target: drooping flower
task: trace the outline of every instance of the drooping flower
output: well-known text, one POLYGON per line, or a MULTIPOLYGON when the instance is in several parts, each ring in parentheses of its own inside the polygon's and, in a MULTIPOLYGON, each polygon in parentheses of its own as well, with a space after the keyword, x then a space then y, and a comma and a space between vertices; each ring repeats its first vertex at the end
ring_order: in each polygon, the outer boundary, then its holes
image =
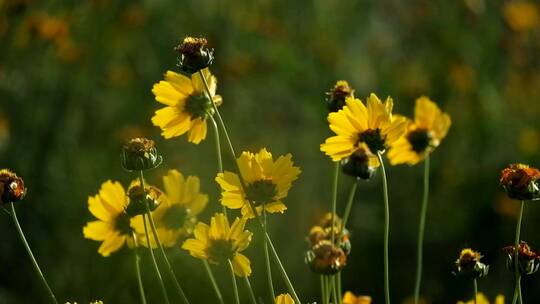
POLYGON ((441 111, 436 104, 427 97, 423 96, 416 100, 415 113, 415 121, 407 120, 408 124, 406 133, 398 140, 392 144, 388 154, 389 161, 392 165, 405 164, 414 165, 422 160, 438 146, 447 133, 451 124, 451 120, 449 115, 441 111))
MULTIPOLYGON (((203 211, 208 202, 208 195, 204 194, 200 192, 200 181, 198 177, 189 175, 186 179, 178 170, 169 170, 166 176, 163 176, 163 181, 165 193, 164 198, 152 215, 156 224, 156 228, 159 239, 164 247, 173 247, 181 240, 189 236, 193 231, 197 219, 197 215, 203 211)), ((139 231, 145 227, 142 218, 138 218, 135 224, 139 231)), ((153 235, 149 235, 153 248, 157 247, 153 235)), ((148 243, 144 237, 141 242, 145 247, 148 243)))
POLYGON ((217 264, 226 263, 229 259, 232 264, 234 272, 237 276, 244 277, 251 275, 251 269, 250 260, 244 255, 240 253, 248 247, 252 237, 252 233, 244 229, 246 222, 246 218, 236 218, 231 227, 227 218, 223 213, 217 213, 211 219, 210 226, 201 222, 197 223, 194 230, 194 238, 187 239, 183 244, 182 248, 188 251, 195 258, 207 260, 211 263, 217 264))
POLYGON ((328 111, 331 112, 336 112, 340 110, 345 106, 345 102, 346 98, 350 97, 354 97, 354 90, 350 87, 348 82, 343 80, 339 80, 330 91, 326 93, 327 97, 326 99, 328 111))
POLYGON ((242 186, 239 176, 235 173, 229 172, 219 173, 216 178, 217 183, 221 186, 222 190, 221 204, 232 209, 237 209, 241 208, 242 215, 250 218, 255 217, 248 202, 249 201, 254 205, 258 213, 262 212, 263 206, 266 212, 273 213, 279 212, 283 213, 287 208, 282 201, 288 194, 293 182, 301 172, 299 168, 294 166, 291 155, 280 156, 274 161, 272 154, 263 148, 256 154, 249 152, 243 152, 237 161, 242 179, 245 184, 245 190, 242 186))
POLYGON ((206 121, 210 115, 213 115, 214 111, 212 103, 219 105, 221 104, 221 96, 215 94, 217 87, 217 79, 212 75, 208 69, 204 69, 202 72, 208 84, 210 92, 212 96, 212 100, 208 99, 203 81, 199 73, 194 74, 190 77, 170 71, 165 72, 165 79, 154 85, 152 91, 155 96, 156 101, 166 106, 156 111, 152 119, 153 124, 161 128, 163 137, 168 139, 188 133, 188 141, 197 144, 206 138, 207 130, 207 126, 206 121))
POLYGON ((367 107, 358 99, 350 97, 346 99, 346 105, 338 112, 329 113, 328 120, 330 124, 330 128, 336 135, 327 139, 321 146, 321 150, 331 157, 333 161, 339 161, 351 155, 360 148, 367 147, 373 158, 379 152, 383 152, 394 142, 400 138, 406 129, 406 121, 404 117, 398 116, 392 116, 393 100, 389 97, 383 104, 375 94, 371 94, 367 100, 367 107))
MULTIPOLYGON (((533 250, 530 247, 525 241, 521 241, 518 247, 518 258, 519 272, 522 274, 529 275, 533 274, 539 270, 540 266, 540 256, 533 250)), ((515 254, 515 249, 514 245, 503 247, 503 251, 507 254, 507 265, 508 269, 514 273, 515 269, 515 264, 514 260, 515 254)))
MULTIPOLYGON (((490 304, 489 300, 482 292, 478 292, 476 299, 476 302, 474 298, 470 300, 465 302, 463 301, 459 301, 455 304, 490 304)), ((505 300, 503 295, 497 295, 493 304, 504 304, 505 300)))
POLYGON ((347 291, 344 295, 343 300, 343 304, 371 304, 372 300, 373 299, 369 296, 361 296, 363 295, 357 296, 352 293, 353 292, 347 291))
POLYGON ((26 194, 26 188, 23 179, 19 177, 14 173, 7 169, 2 169, 0 172, 0 206, 5 204, 18 202, 23 199, 26 194))
POLYGON ((453 272, 457 276, 471 278, 477 278, 481 277, 486 276, 489 270, 489 266, 481 262, 483 256, 479 253, 469 248, 464 248, 460 253, 459 257, 455 263, 456 270, 453 272))
POLYGON ((295 304, 295 303, 292 297, 287 293, 283 294, 281 294, 276 297, 275 300, 275 304, 295 304))
POLYGON ((97 252, 106 257, 118 250, 125 244, 132 246, 133 242, 132 234, 134 230, 133 221, 134 219, 126 213, 126 209, 129 203, 125 190, 119 182, 109 180, 102 184, 98 194, 88 197, 88 210, 98 219, 87 223, 83 230, 83 234, 85 238, 102 242, 97 252))
POLYGON ((511 164, 510 166, 502 170, 500 179, 500 183, 507 193, 507 195, 511 198, 519 200, 536 200, 540 199, 540 171, 536 168, 523 164, 511 164))

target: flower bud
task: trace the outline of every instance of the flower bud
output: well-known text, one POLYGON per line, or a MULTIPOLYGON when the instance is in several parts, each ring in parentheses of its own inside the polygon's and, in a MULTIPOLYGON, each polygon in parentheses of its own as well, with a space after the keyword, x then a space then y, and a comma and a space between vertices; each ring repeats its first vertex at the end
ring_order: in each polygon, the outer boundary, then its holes
POLYGON ((0 205, 17 202, 23 199, 26 193, 26 189, 24 185, 24 181, 14 173, 6 169, 2 169, 0 172, 0 205))
POLYGON ((469 278, 479 278, 487 275, 489 270, 489 266, 481 262, 480 261, 483 256, 478 252, 474 251, 470 248, 466 248, 461 251, 460 256, 455 263, 456 269, 453 273, 457 276, 469 278))
POLYGON ((512 164, 501 172, 500 183, 507 193, 507 195, 511 198, 519 200, 540 200, 540 171, 539 169, 522 164, 512 164))
POLYGON ((344 268, 347 260, 347 256, 341 248, 334 245, 329 241, 323 240, 318 243, 310 250, 306 253, 305 260, 309 266, 312 271, 318 274, 332 275, 338 272, 344 268))
POLYGON ((361 148, 352 153, 349 157, 345 158, 341 161, 341 165, 343 173, 350 176, 354 177, 358 179, 369 180, 374 174, 376 170, 376 167, 371 166, 369 157, 365 149, 361 148))
POLYGON ((181 44, 175 47, 175 49, 180 55, 179 62, 179 66, 182 71, 191 75, 203 69, 209 67, 213 63, 214 57, 214 50, 206 47, 207 43, 207 39, 203 38, 186 37, 181 44))
MULTIPOLYGON (((332 238, 332 214, 333 213, 329 212, 324 215, 319 224, 312 227, 308 236, 308 240, 311 247, 313 247, 323 240, 328 240, 329 242, 332 238)), ((338 241, 340 248, 344 251, 346 255, 349 255, 351 249, 351 245, 349 235, 349 231, 344 228, 342 230, 342 220, 336 215, 334 219, 335 222, 333 231, 334 235, 334 239, 338 241)))
POLYGON ((162 158, 157 152, 154 141, 144 138, 135 138, 131 140, 122 146, 122 165, 126 170, 131 171, 136 171, 147 170, 155 168, 161 164, 162 158))
POLYGON ((330 112, 336 112, 342 109, 346 105, 345 101, 347 97, 354 97, 354 91, 349 85, 347 81, 341 80, 337 81, 333 88, 325 94, 327 95, 326 100, 329 113, 330 112))
POLYGON ((147 186, 144 192, 142 188, 139 184, 133 184, 128 190, 129 203, 126 208, 126 213, 131 217, 147 213, 146 205, 148 205, 150 211, 154 211, 160 204, 159 199, 162 193, 159 189, 153 186, 147 186))
MULTIPOLYGON (((537 253, 532 250, 526 242, 521 241, 518 247, 518 257, 519 273, 526 275, 530 275, 534 273, 539 270, 540 264, 540 257, 537 253)), ((515 264, 514 260, 515 254, 515 247, 512 245, 503 248, 503 250, 507 255, 507 266, 510 271, 515 272, 515 264)))

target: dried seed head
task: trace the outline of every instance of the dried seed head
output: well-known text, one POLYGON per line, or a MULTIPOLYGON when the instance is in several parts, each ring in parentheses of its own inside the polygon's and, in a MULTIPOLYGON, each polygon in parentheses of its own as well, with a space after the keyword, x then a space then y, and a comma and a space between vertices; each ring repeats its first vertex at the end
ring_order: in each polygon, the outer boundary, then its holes
POLYGON ((536 200, 540 199, 540 171, 539 169, 522 164, 511 164, 510 166, 501 171, 500 183, 507 193, 507 195, 511 198, 519 200, 536 200))
POLYGON ((0 205, 17 202, 23 199, 26 193, 26 189, 23 180, 14 173, 7 169, 2 169, 0 172, 0 205))
POLYGON ((132 217, 143 214, 147 212, 146 206, 147 204, 151 212, 159 206, 159 199, 162 193, 157 187, 151 186, 147 186, 144 191, 139 184, 133 184, 128 190, 129 203, 125 210, 128 215, 132 217))
POLYGON ((474 251, 469 248, 467 248, 462 250, 459 257, 455 263, 456 269, 453 273, 457 276, 471 278, 478 278, 487 275, 489 270, 489 266, 481 262, 482 255, 478 252, 474 251))
POLYGON ((350 97, 354 97, 354 90, 349 86, 348 82, 343 80, 339 80, 330 91, 325 94, 327 95, 326 100, 329 113, 330 112, 336 112, 340 110, 345 106, 345 102, 346 98, 350 97))
POLYGON ((154 141, 144 138, 135 138, 131 140, 122 146, 122 165, 126 170, 131 171, 136 171, 147 170, 155 168, 161 164, 162 158, 157 152, 154 141))
MULTIPOLYGON (((540 256, 534 251, 530 247, 525 241, 521 241, 518 247, 518 257, 519 271, 521 274, 528 275, 535 273, 539 269, 540 265, 540 256)), ((515 264, 514 260, 515 254, 515 249, 514 245, 503 247, 503 251, 508 255, 506 260, 508 269, 513 273, 515 270, 515 264)))
POLYGON ((175 49, 180 55, 179 62, 179 66, 184 73, 192 74, 210 66, 213 62, 214 58, 213 54, 214 50, 206 47, 208 41, 204 38, 185 37, 182 43, 175 47, 175 49))
POLYGON ((316 273, 321 274, 331 275, 336 273, 343 269, 346 265, 347 260, 347 256, 341 248, 334 245, 329 241, 323 240, 318 243, 310 250, 306 253, 305 260, 308 265, 309 265, 311 270, 316 273))
MULTIPOLYGON (((310 244, 310 247, 314 247, 319 243, 324 240, 329 241, 332 239, 332 213, 328 211, 321 219, 318 225, 312 227, 308 236, 308 240, 310 244)), ((351 248, 349 233, 348 229, 342 228, 342 220, 336 215, 334 219, 335 222, 333 231, 334 235, 334 239, 338 241, 340 247, 345 253, 347 256, 350 252, 351 248)))

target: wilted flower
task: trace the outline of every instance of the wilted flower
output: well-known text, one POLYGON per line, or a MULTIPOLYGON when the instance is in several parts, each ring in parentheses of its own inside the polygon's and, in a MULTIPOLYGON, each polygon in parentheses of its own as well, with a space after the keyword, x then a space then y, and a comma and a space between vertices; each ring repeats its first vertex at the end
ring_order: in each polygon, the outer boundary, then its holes
POLYGON ((507 193, 507 195, 511 198, 519 200, 536 200, 540 199, 540 171, 536 168, 523 164, 512 164, 501 172, 500 183, 507 193))
POLYGON ((374 174, 377 168, 380 165, 378 159, 370 156, 368 151, 366 147, 360 147, 346 158, 342 159, 340 163, 344 174, 354 177, 358 179, 369 180, 374 174))
POLYGON ((483 256, 478 252, 474 251, 469 248, 467 248, 462 250, 459 257, 455 262, 456 270, 453 272, 456 276, 472 278, 478 278, 487 275, 489 270, 489 266, 481 262, 480 261, 483 256))
POLYGON ((122 165, 126 170, 131 171, 136 171, 147 170, 155 168, 160 165, 162 161, 162 157, 158 153, 154 141, 149 139, 143 138, 135 138, 128 141, 122 148, 122 165))
POLYGON ((127 214, 132 217, 143 214, 147 212, 146 205, 152 211, 156 209, 160 205, 163 193, 156 187, 148 185, 145 187, 144 192, 138 180, 133 182, 128 189, 127 194, 129 198, 129 203, 125 210, 127 214))
POLYGON ((357 296, 352 293, 353 292, 347 291, 344 296, 343 299, 343 304, 371 304, 372 300, 373 299, 369 296, 361 296, 363 295, 357 296))
POLYGON ((213 55, 214 50, 206 47, 208 41, 204 38, 185 37, 181 44, 175 47, 175 49, 180 55, 179 61, 179 65, 180 69, 186 73, 191 74, 195 73, 208 67, 213 63, 214 56, 213 55))
POLYGON ((345 102, 346 98, 350 97, 354 98, 354 90, 350 87, 348 82, 343 80, 339 80, 330 91, 326 93, 327 97, 326 100, 329 113, 330 112, 336 112, 340 110, 345 106, 345 102))
POLYGON ((7 169, 2 169, 0 172, 0 205, 17 202, 23 199, 26 193, 26 190, 23 179, 19 177, 14 173, 7 169))
MULTIPOLYGON (((540 256, 536 252, 532 250, 526 242, 521 241, 518 247, 518 258, 519 272, 522 274, 529 275, 534 273, 539 270, 540 264, 540 256)), ((507 266, 513 273, 515 270, 515 264, 514 260, 515 254, 515 247, 513 245, 502 248, 507 255, 507 266)))
POLYGON ((339 247, 331 243, 331 241, 323 240, 317 244, 310 250, 306 253, 305 260, 309 266, 312 271, 318 274, 332 275, 338 272, 343 269, 346 265, 347 257, 344 251, 339 247))

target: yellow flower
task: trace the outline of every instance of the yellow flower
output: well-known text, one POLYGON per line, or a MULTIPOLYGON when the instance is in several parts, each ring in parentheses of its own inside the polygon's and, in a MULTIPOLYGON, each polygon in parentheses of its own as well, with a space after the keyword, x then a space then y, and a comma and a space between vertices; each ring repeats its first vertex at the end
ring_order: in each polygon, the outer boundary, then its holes
MULTIPOLYGON (((196 221, 196 216, 202 212, 208 203, 208 195, 204 194, 200 192, 200 181, 198 177, 189 175, 186 179, 178 170, 169 170, 167 175, 163 177, 163 181, 165 192, 164 198, 152 215, 155 221, 159 239, 164 247, 172 247, 176 245, 180 239, 184 238, 191 234, 196 221)), ((136 219, 134 224, 138 231, 143 233, 139 238, 143 246, 148 246, 144 232, 144 224, 141 217, 136 219)), ((153 248, 158 247, 151 233, 150 238, 153 248)))
POLYGON ((275 304, 295 304, 295 303, 291 296, 287 293, 286 294, 282 294, 278 295, 275 299, 275 304))
POLYGON ((331 157, 333 161, 338 161, 353 154, 357 150, 364 147, 368 148, 371 153, 384 152, 387 147, 401 137, 401 135, 405 132, 406 122, 405 118, 398 116, 392 117, 393 100, 389 97, 383 104, 376 95, 372 93, 367 100, 367 107, 358 99, 350 97, 346 99, 346 104, 341 111, 328 114, 328 121, 330 124, 330 129, 337 135, 327 139, 321 146, 321 150, 331 157))
POLYGON ((210 73, 209 69, 202 70, 208 85, 213 99, 211 102, 205 93, 205 87, 203 81, 198 73, 194 74, 189 77, 170 71, 165 72, 165 79, 154 85, 152 91, 154 93, 156 101, 167 106, 156 111, 152 119, 153 124, 161 128, 163 137, 167 139, 188 133, 188 141, 197 144, 206 138, 207 129, 206 120, 214 111, 212 103, 221 104, 221 97, 215 94, 217 87, 217 79, 210 73))
POLYGON ((343 304, 370 304, 372 300, 371 297, 367 296, 357 296, 352 293, 353 292, 347 291, 344 296, 343 299, 343 304))
MULTIPOLYGON (((489 300, 487 298, 483 293, 479 292, 477 296, 477 301, 475 302, 474 298, 466 302, 462 301, 458 301, 457 304, 490 304, 489 300)), ((493 304, 503 304, 505 303, 504 296, 502 295, 497 295, 493 304)))
POLYGON ((235 173, 226 171, 217 175, 216 180, 223 190, 221 200, 221 204, 232 209, 236 209, 241 208, 242 215, 252 219, 254 215, 248 201, 251 201, 256 207, 258 213, 262 212, 263 205, 267 212, 271 213, 284 212, 287 208, 281 200, 286 197, 293 181, 296 180, 301 171, 293 165, 292 156, 289 154, 280 157, 274 161, 272 154, 263 148, 256 154, 249 152, 243 152, 241 156, 237 159, 237 163, 240 169, 240 173, 245 184, 245 190, 242 186, 239 176, 235 173))
POLYGON ((183 249, 188 250, 193 257, 207 260, 212 263, 217 264, 230 260, 233 266, 234 273, 238 276, 243 277, 249 276, 251 272, 250 260, 247 257, 240 253, 248 247, 252 237, 252 233, 244 229, 246 222, 246 218, 236 218, 231 227, 227 218, 223 213, 217 213, 211 219, 210 227, 200 221, 195 227, 194 234, 195 238, 187 239, 182 246, 183 249))
POLYGON ((510 28, 515 31, 526 31, 534 29, 540 25, 540 9, 538 5, 534 2, 522 1, 517 1, 513 2, 509 2, 504 5, 503 10, 504 19, 510 28))
POLYGON ((97 252, 106 257, 118 250, 127 242, 128 246, 132 246, 132 232, 134 231, 133 222, 134 219, 129 217, 125 211, 129 202, 124 189, 119 182, 114 182, 109 180, 102 184, 98 194, 88 198, 88 210, 99 220, 88 222, 83 229, 83 234, 85 238, 97 241, 101 241, 102 243, 97 252))
POLYGON ((416 100, 415 111, 415 121, 408 120, 408 125, 406 134, 391 145, 388 155, 389 160, 392 165, 403 164, 405 163, 411 165, 416 164, 422 160, 438 146, 447 133, 451 124, 451 120, 449 115, 441 111, 436 104, 427 97, 422 96, 416 100))

